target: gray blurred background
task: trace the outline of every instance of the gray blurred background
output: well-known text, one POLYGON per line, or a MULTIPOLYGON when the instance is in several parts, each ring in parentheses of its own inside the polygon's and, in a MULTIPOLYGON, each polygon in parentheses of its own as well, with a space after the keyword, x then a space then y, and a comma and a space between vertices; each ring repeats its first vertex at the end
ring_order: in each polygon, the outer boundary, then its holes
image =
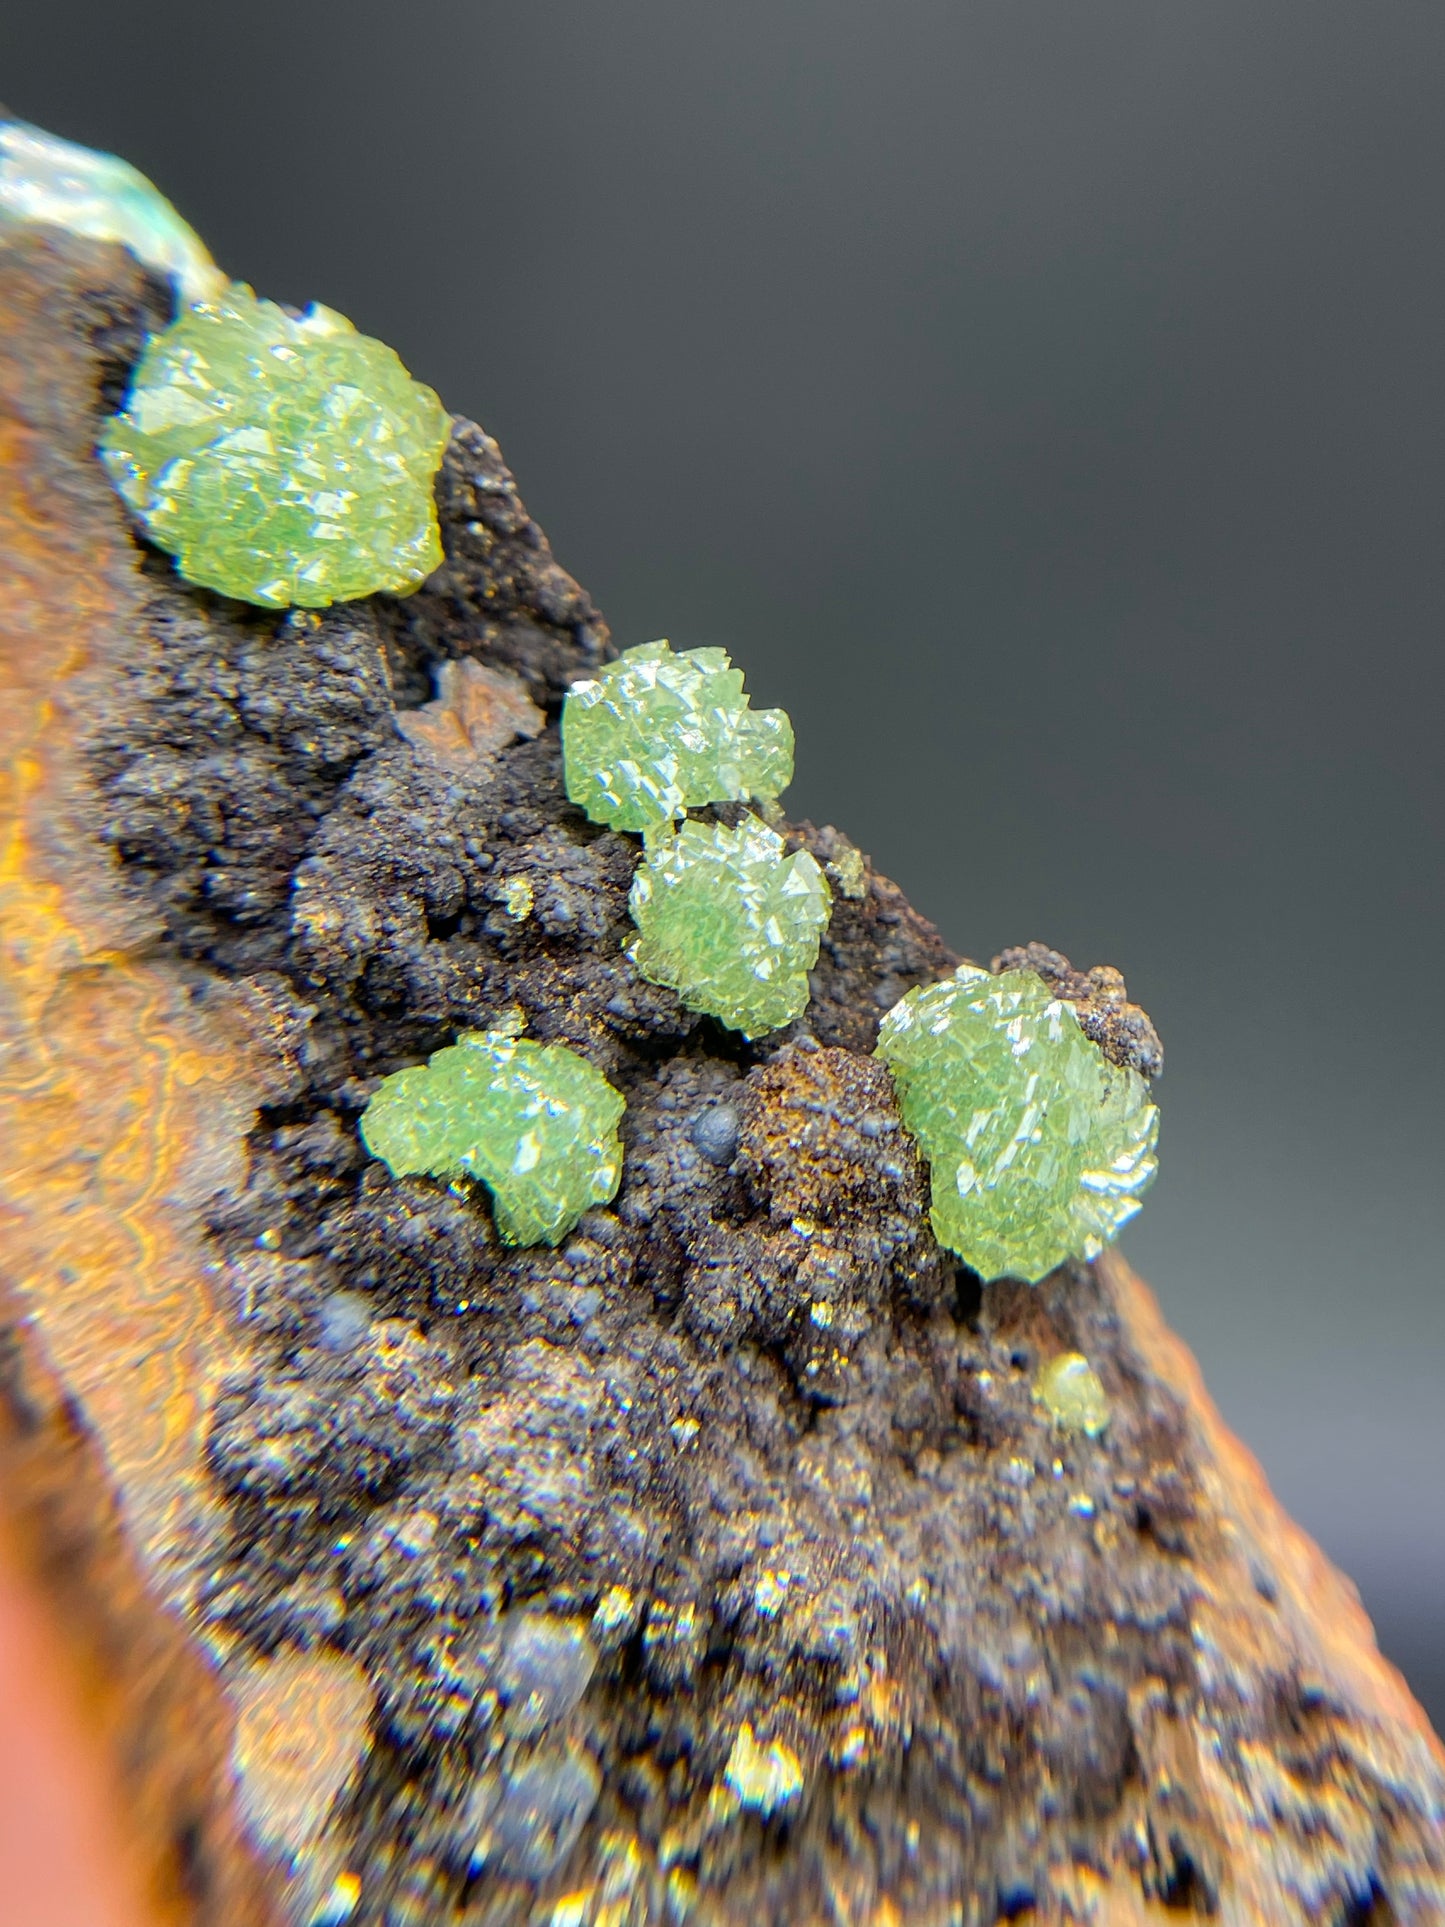
POLYGON ((1083 963, 1116 962, 1165 1035, 1163 1176, 1126 1245, 1285 1502, 1359 1584, 1386 1650, 1445 1724, 1445 1497, 1442 913, 1445 36, 1440 3, 1159 5, 1159 0, 404 0, 8 0, 0 20, 0 96, 14 112, 139 163, 198 226, 225 267, 272 297, 336 305, 497 436, 562 560, 598 597, 620 642, 723 643, 745 667, 757 700, 791 710, 800 746, 791 810, 843 826, 969 954, 1040 936, 1083 963))

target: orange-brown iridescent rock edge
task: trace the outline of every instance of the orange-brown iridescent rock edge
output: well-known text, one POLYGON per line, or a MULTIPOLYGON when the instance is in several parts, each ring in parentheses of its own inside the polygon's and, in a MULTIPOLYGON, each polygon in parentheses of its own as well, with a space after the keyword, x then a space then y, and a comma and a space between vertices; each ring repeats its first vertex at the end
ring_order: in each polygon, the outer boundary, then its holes
POLYGON ((136 1848, 157 1918, 227 1925, 272 1920, 266 1880, 238 1836, 227 1768, 231 1721, 214 1678, 161 1609, 184 1607, 206 1502, 200 1462, 206 1401, 231 1357, 231 1339, 210 1291, 196 1206, 236 1172, 258 1092, 241 1029, 210 1010, 203 1028, 173 967, 147 954, 147 927, 124 911, 86 811, 78 753, 89 691, 106 677, 114 638, 135 621, 142 597, 137 558, 114 497, 86 442, 101 365, 89 287, 143 289, 138 270, 115 249, 70 243, 65 274, 26 271, 47 235, 0 230, 0 1263, 27 1355, 28 1388, 10 1379, 8 1421, 0 1430, 0 1482, 18 1545, 34 1548, 33 1573, 64 1576, 53 1617, 72 1640, 101 1742, 110 1743, 119 1816, 136 1848), (72 1424, 65 1494, 31 1464, 40 1437, 54 1460, 72 1424))
MULTIPOLYGON (((1160 1772, 1178 1788, 1181 1804, 1207 1817, 1230 1882, 1222 1917, 1248 1924, 1293 1918, 1280 1911, 1281 1886, 1307 1894, 1306 1853, 1298 1859, 1296 1882, 1281 1876, 1290 1833, 1311 1801, 1342 1817, 1353 1789, 1366 1784, 1387 1789, 1396 1812, 1418 1814, 1424 1839, 1445 1840, 1440 1788, 1445 1751, 1398 1671, 1381 1656, 1358 1594, 1274 1499, 1259 1463, 1225 1426, 1190 1352, 1165 1324, 1156 1300, 1115 1249, 1096 1261, 1120 1318, 1123 1342, 1154 1381, 1177 1396, 1187 1417, 1187 1444, 1216 1534, 1214 1556, 1196 1562, 1202 1580, 1191 1613, 1191 1639, 1204 1664, 1253 1683, 1297 1678, 1306 1701, 1317 1695, 1325 1776, 1306 1791, 1308 1746, 1300 1734, 1297 1777, 1262 1747, 1243 1749, 1244 1783, 1230 1773, 1211 1732, 1196 1725, 1186 1759, 1162 1717, 1152 1720, 1146 1707, 1134 1727, 1147 1774, 1151 1740, 1161 1746, 1160 1772), (1280 1832, 1260 1822, 1272 1814, 1280 1832)), ((1408 1850, 1402 1856, 1402 1892, 1415 1897, 1419 1911, 1396 1914, 1361 1901, 1360 1922, 1445 1920, 1437 1865, 1410 1867, 1408 1850)), ((1120 1894, 1098 1918, 1109 1923, 1154 1919, 1120 1894)))

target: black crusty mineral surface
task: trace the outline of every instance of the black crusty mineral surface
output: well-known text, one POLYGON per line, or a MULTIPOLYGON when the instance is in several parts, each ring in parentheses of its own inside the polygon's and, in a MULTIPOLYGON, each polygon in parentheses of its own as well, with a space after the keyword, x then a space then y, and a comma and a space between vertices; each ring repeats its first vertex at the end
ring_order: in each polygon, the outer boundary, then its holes
MULTIPOLYGON (((1202 1654, 1191 1629, 1202 1499, 1180 1404, 1123 1346, 1108 1285, 1089 1265, 1066 1266, 1037 1289, 980 1283, 932 1240, 924 1174, 872 1048, 883 1011, 956 960, 886 878, 836 898, 803 1019, 750 1046, 638 978, 624 954, 637 840, 592 826, 564 796, 556 722, 566 689, 612 653, 598 610, 557 564, 488 435, 459 419, 437 486, 447 561, 420 593, 308 613, 266 614, 191 588, 149 550, 147 615, 90 726, 96 831, 204 999, 241 996, 272 1053, 275 1083, 250 1140, 249 1183, 215 1202, 210 1229, 251 1360, 215 1403, 206 1456, 222 1523, 193 1610, 230 1653, 330 1646, 358 1660, 376 1692, 370 1753, 332 1822, 333 1862, 360 1878, 354 1921, 372 1926, 989 1922, 1047 1910, 1092 1868, 1165 1913, 1218 1913, 1229 1877, 1218 1835, 1161 1733, 1213 1730, 1226 1757, 1286 1744, 1306 1779, 1329 1773, 1305 1684, 1282 1676, 1267 1703, 1202 1654), (470 1029, 521 1016, 530 1035, 584 1051, 627 1097, 623 1187, 558 1249, 504 1249, 481 1190, 392 1175, 360 1146, 356 1121, 378 1079, 470 1029), (515 681, 548 723, 535 737, 445 760, 401 734, 396 717, 435 701, 439 666, 464 656, 515 681), (1041 1360, 1075 1348, 1095 1361, 1114 1413, 1100 1441, 1056 1433, 1030 1393, 1041 1360), (743 1728, 802 1773, 796 1798, 741 1804, 725 1773, 743 1728)), ((1322 1851, 1300 1824, 1301 1920, 1344 1922, 1394 1877, 1379 1798, 1339 1791, 1340 1837, 1322 1851)), ((1079 1004, 1104 1049, 1152 1073, 1159 1042, 1113 972, 1081 973, 1040 945, 999 960, 1038 968, 1079 1004)), ((147 319, 132 277, 94 295, 112 400, 147 319)), ((825 865, 849 852, 836 830, 784 827, 825 865)))

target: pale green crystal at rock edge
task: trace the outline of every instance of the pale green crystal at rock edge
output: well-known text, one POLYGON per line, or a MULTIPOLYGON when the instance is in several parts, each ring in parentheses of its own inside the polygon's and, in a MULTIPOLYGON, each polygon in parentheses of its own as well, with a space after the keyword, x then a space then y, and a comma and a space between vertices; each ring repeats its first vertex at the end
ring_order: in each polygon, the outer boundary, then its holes
POLYGON ((657 838, 634 879, 629 908, 641 934, 629 953, 643 977, 676 990, 687 1008, 708 1014, 751 1039, 786 1025, 801 1014, 809 999, 808 973, 816 962, 821 934, 829 919, 832 894, 816 862, 805 850, 786 857, 783 839, 752 815, 745 815, 735 830, 720 824, 684 823, 676 835, 657 838))
POLYGON ((318 304, 296 320, 238 283, 216 299, 193 306, 146 347, 124 410, 107 424, 100 446, 112 477, 156 544, 175 555, 181 573, 194 583, 264 606, 322 606, 383 590, 402 594, 418 586, 442 560, 432 483, 449 437, 450 420, 434 392, 411 379, 393 351, 318 304))
POLYGON ((884 1018, 877 1052, 893 1072, 903 1118, 931 1166, 933 1228, 938 1239, 988 1280, 1005 1275, 1036 1282, 1068 1257, 1094 1257, 1140 1209, 1140 1196, 1155 1176, 1158 1114, 1137 1071, 1111 1063, 1081 1029, 1073 1009, 1029 970, 993 974, 963 965, 952 978, 910 992, 884 1018))
POLYGON ((78 236, 125 245, 149 270, 172 279, 183 299, 188 303, 217 296, 227 283, 200 239, 164 197, 136 168, 115 156, 71 143, 21 121, 0 121, 0 214, 21 221, 58 226, 78 236))
POLYGON ((623 1156, 617 1129, 626 1101, 584 1057, 567 1047, 496 1034, 471 1033, 433 1055, 426 1066, 409 1067, 385 1078, 363 1113, 360 1128, 365 1148, 388 1165, 394 1175, 427 1174, 443 1178, 477 1177, 491 1189, 498 1233, 510 1245, 557 1244, 588 1209, 610 1202, 618 1190, 623 1156))
POLYGON ((1050 1360, 1039 1371, 1034 1382, 1033 1396, 1043 1405, 1054 1425, 1061 1430, 1098 1438, 1111 1421, 1109 1404, 1101 1381, 1083 1354, 1065 1353, 1050 1360))
POLYGON ((792 781, 794 745, 791 723, 783 710, 751 711, 741 675, 722 648, 703 648, 677 653, 664 641, 629 649, 592 679, 574 685, 565 702, 561 727, 567 795, 594 821, 625 831, 644 832, 673 822, 691 808, 724 801, 774 798, 792 781))

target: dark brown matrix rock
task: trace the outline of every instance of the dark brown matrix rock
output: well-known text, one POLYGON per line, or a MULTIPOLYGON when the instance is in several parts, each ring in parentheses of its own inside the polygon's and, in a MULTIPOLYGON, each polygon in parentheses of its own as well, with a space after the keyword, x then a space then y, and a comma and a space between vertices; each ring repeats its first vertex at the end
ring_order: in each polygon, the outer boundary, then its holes
MULTIPOLYGON (((207 1462, 228 1529, 197 1611, 247 1652, 330 1646, 359 1660, 377 1694, 371 1748, 336 1826, 365 1927, 644 1927, 644 1923, 989 1923, 1001 1919, 1421 1922, 1442 1919, 1441 1760, 1370 1673, 1332 1665, 1266 1531, 1245 1528, 1194 1394, 1154 1354, 1122 1268, 1067 1265, 1038 1288, 980 1284, 932 1240, 921 1168, 872 1047, 883 1010, 957 961, 891 883, 871 873, 861 899, 838 894, 802 1020, 749 1046, 638 978, 623 955, 638 841, 594 827, 565 800, 556 721, 567 686, 613 650, 596 607, 556 562, 489 436, 459 419, 437 487, 447 562, 420 593, 304 614, 255 611, 189 587, 149 553, 147 611, 89 735, 97 833, 205 999, 222 982, 239 988, 273 1049, 278 1082, 251 1138, 249 1183, 215 1202, 211 1232, 255 1353, 213 1410, 207 1462), (482 1193, 389 1173, 360 1147, 355 1122, 378 1078, 515 1011, 533 1036, 584 1051, 627 1096, 623 1189, 559 1250, 502 1248, 482 1193), (396 721, 434 699, 438 667, 461 658, 514 674, 549 727, 474 760, 432 758, 396 721), (1090 1356, 1114 1411, 1099 1441, 1055 1433, 1030 1393, 1039 1364, 1064 1349, 1090 1356), (797 1798, 741 1807, 724 1774, 744 1726, 802 1773, 797 1798), (531 884, 531 914, 510 914, 508 885, 531 884)), ((1118 1060, 1157 1070, 1159 1041, 1118 978, 1034 945, 997 961, 1041 970, 1118 1060)), ((95 293, 113 395, 156 296, 120 270, 95 293)), ((842 839, 801 822, 787 838, 828 863, 842 839)))

